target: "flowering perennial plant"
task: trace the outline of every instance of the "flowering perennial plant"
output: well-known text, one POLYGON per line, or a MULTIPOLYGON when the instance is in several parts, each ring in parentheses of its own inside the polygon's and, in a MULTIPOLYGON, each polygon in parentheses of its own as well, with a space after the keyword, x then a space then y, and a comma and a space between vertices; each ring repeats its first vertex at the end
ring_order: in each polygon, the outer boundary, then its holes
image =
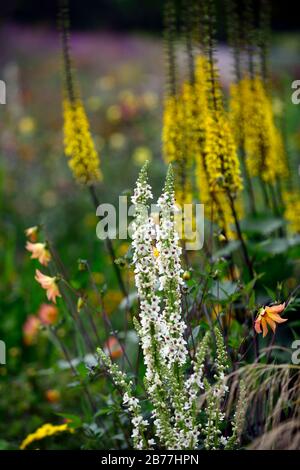
POLYGON ((88 119, 85 110, 81 101, 77 99, 74 103, 66 99, 64 102, 64 139, 65 153, 69 160, 69 166, 77 182, 88 185, 92 184, 101 179, 101 174, 99 166, 99 156, 96 149, 90 132, 88 119))
POLYGON ((247 170, 250 176, 261 176, 262 180, 267 183, 275 183, 277 177, 287 177, 288 173, 286 161, 286 157, 281 134, 275 124, 271 100, 266 91, 262 80, 258 75, 252 79, 246 76, 238 83, 231 86, 230 114, 233 129, 235 129, 235 136, 237 144, 243 148, 245 152, 247 170))
MULTIPOLYGON (((149 437, 150 423, 142 417, 140 402, 132 394, 132 384, 120 370, 102 350, 98 350, 101 361, 112 376, 116 386, 123 394, 123 405, 127 406, 131 414, 133 431, 132 436, 135 448, 150 448, 154 445, 160 448, 185 450, 198 448, 203 437, 205 448, 224 448, 227 442, 222 438, 220 428, 225 417, 221 409, 227 389, 225 382, 225 374, 228 369, 228 360, 221 332, 218 328, 214 329, 217 347, 216 361, 214 365, 214 384, 210 385, 204 374, 205 361, 210 349, 211 332, 207 332, 197 348, 193 361, 190 362, 185 334, 186 326, 183 319, 181 291, 182 283, 181 250, 174 220, 175 204, 174 185, 172 167, 169 168, 163 192, 157 203, 159 210, 159 223, 155 224, 153 217, 148 215, 148 202, 153 197, 147 177, 147 164, 145 164, 140 173, 132 199, 135 209, 135 220, 132 226, 133 231, 132 238, 134 271, 140 306, 139 316, 134 323, 140 339, 146 370, 144 379, 148 398, 152 408, 151 413, 155 439, 149 437), (204 411, 204 424, 199 423, 198 394, 206 392, 207 407, 204 411)), ((235 442, 236 438, 232 436, 231 441, 235 442)))
POLYGON ((129 411, 131 415, 131 420, 133 428, 132 435, 133 443, 135 448, 141 450, 149 447, 149 444, 147 444, 144 436, 145 430, 149 423, 142 417, 140 403, 138 399, 132 395, 132 389, 133 383, 127 379, 126 375, 122 372, 116 364, 113 364, 109 356, 107 356, 101 348, 97 348, 97 352, 100 359, 114 380, 115 386, 119 389, 123 396, 123 404, 129 411))

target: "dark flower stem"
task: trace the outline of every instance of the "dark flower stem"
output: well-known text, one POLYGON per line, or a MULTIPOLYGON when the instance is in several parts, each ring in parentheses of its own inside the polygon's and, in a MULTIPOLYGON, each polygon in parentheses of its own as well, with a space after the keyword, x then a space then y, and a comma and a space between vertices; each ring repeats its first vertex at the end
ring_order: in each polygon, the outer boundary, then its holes
MULTIPOLYGON (((128 297, 128 293, 123 280, 120 270, 118 266, 115 262, 116 261, 116 257, 112 241, 108 236, 106 239, 106 244, 107 250, 111 259, 117 279, 120 289, 126 299, 128 297)), ((99 205, 99 201, 97 195, 95 191, 95 188, 93 185, 89 186, 89 190, 92 201, 95 207, 95 209, 97 209, 99 205)))
POLYGON ((229 194, 229 199, 234 220, 239 240, 240 240, 243 253, 244 257, 249 273, 251 280, 254 276, 254 272, 253 268, 252 263, 249 256, 246 244, 245 243, 239 222, 235 206, 233 198, 231 194, 229 194))

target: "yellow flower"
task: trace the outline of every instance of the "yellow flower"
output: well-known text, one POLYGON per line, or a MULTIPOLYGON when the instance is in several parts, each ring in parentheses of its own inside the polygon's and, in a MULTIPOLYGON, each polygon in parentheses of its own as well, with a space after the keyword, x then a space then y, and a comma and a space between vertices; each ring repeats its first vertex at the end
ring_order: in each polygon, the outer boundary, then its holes
POLYGON ((244 148, 247 168, 250 176, 260 176, 264 182, 274 183, 277 177, 287 177, 288 173, 286 161, 286 156, 281 134, 275 123, 274 117, 274 113, 271 100, 267 94, 263 83, 260 77, 255 77, 252 79, 245 77, 238 83, 231 86, 230 114, 232 126, 235 131, 236 144, 244 148))
POLYGON ((32 253, 31 258, 34 259, 38 259, 38 260, 42 265, 47 266, 50 260, 51 260, 51 256, 49 251, 45 243, 32 243, 28 241, 27 241, 26 245, 26 249, 32 253))
POLYGON ((98 85, 101 90, 105 91, 109 91, 113 89, 116 84, 116 81, 114 76, 110 75, 108 75, 101 77, 98 81, 98 85))
POLYGON ((119 105, 112 105, 107 109, 106 114, 107 120, 110 122, 115 122, 120 121, 120 120, 122 117, 122 111, 119 105))
POLYGON ((105 311, 109 314, 113 313, 119 306, 123 298, 123 296, 121 292, 117 290, 109 290, 104 298, 105 311))
POLYGON ((64 141, 65 153, 69 160, 69 166, 77 182, 88 185, 102 179, 102 177, 99 166, 100 162, 98 153, 97 152, 90 132, 88 119, 85 112, 82 102, 78 99, 73 103, 66 99, 65 99, 63 104, 64 108, 64 141))
POLYGON ((28 435, 22 442, 19 449, 23 450, 27 447, 33 442, 38 441, 36 440, 41 440, 49 436, 52 436, 59 433, 64 432, 69 432, 73 433, 75 431, 67 426, 69 424, 53 425, 49 423, 46 423, 39 428, 33 433, 28 435))
POLYGON ((109 141, 110 147, 115 150, 120 150, 124 148, 126 144, 126 138, 124 134, 120 132, 116 132, 110 135, 109 141))
POLYGON ((146 161, 151 162, 152 158, 152 151, 148 147, 142 146, 140 146, 135 149, 132 157, 135 164, 139 166, 142 166, 146 161))
POLYGON ((142 100, 145 107, 150 110, 155 109, 158 105, 158 96, 156 93, 149 91, 147 92, 145 92, 142 96, 142 100))
POLYGON ((56 304, 56 297, 61 297, 57 284, 57 279, 56 277, 52 277, 45 275, 42 273, 37 269, 36 270, 35 280, 40 284, 42 288, 46 290, 46 292, 48 300, 52 301, 56 304))
POLYGON ((155 258, 158 258, 160 254, 158 249, 155 247, 153 249, 153 254, 155 258))
POLYGON ((19 130, 21 134, 25 135, 29 135, 33 133, 35 129, 35 122, 33 118, 29 116, 25 116, 19 120, 19 130))
POLYGON ((300 233, 300 195, 299 191, 287 191, 283 193, 284 204, 285 206, 285 211, 284 216, 288 223, 288 228, 290 232, 295 233, 300 233))

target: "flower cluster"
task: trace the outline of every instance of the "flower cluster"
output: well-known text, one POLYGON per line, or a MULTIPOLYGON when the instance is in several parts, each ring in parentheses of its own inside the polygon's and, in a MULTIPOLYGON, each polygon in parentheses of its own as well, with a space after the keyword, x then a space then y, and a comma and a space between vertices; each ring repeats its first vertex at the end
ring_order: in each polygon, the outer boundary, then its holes
POLYGON ((214 331, 216 342, 216 353, 215 372, 214 377, 215 381, 214 385, 210 385, 207 379, 204 379, 205 390, 207 394, 207 406, 206 413, 208 418, 203 431, 205 436, 204 444, 206 449, 215 450, 226 445, 227 441, 222 435, 221 428, 223 420, 224 422, 225 415, 222 411, 222 407, 225 396, 228 391, 228 387, 225 382, 225 374, 228 370, 228 358, 224 343, 223 337, 218 327, 214 327, 214 331))
POLYGON ((162 136, 163 148, 163 154, 166 162, 171 163, 174 167, 176 175, 175 181, 176 195, 177 203, 181 206, 192 201, 192 185, 193 151, 191 144, 193 142, 192 135, 194 127, 194 109, 193 104, 194 96, 193 87, 188 83, 184 83, 182 89, 182 93, 175 96, 167 96, 164 103, 163 128, 162 136))
MULTIPOLYGON (((210 350, 211 333, 207 332, 198 347, 194 359, 190 365, 185 333, 186 327, 182 317, 181 292, 183 271, 181 265, 181 249, 175 227, 175 204, 173 172, 170 165, 163 192, 158 200, 159 220, 148 214, 149 204, 152 194, 147 175, 147 164, 145 164, 140 173, 132 199, 135 209, 135 219, 132 225, 133 264, 140 308, 139 317, 134 319, 134 324, 140 339, 146 371, 144 379, 148 398, 152 406, 152 421, 154 426, 155 442, 162 448, 184 450, 198 448, 202 431, 206 448, 223 448, 226 444, 220 430, 224 416, 221 409, 227 389, 224 376, 229 365, 222 335, 218 328, 214 329, 217 347, 215 366, 214 384, 210 385, 205 377, 204 367, 207 354, 210 350), (203 413, 207 418, 207 423, 202 429, 198 421, 198 399, 200 392, 207 392, 207 406, 203 413), (186 373, 190 366, 191 370, 187 378, 186 373)), ((99 350, 99 355, 123 395, 123 404, 127 406, 132 416, 133 434, 135 448, 146 448, 153 446, 153 439, 147 440, 144 433, 148 422, 143 419, 139 402, 132 394, 132 383, 127 381, 126 377, 104 352, 99 350)))
POLYGON ((182 276, 183 271, 180 260, 182 249, 179 245, 179 237, 175 227, 174 218, 174 214, 176 210, 174 194, 172 170, 170 166, 168 173, 164 190, 157 203, 160 211, 160 222, 157 229, 156 244, 159 254, 157 260, 159 276, 159 289, 164 292, 165 305, 161 317, 161 323, 160 340, 164 345, 161 351, 161 355, 170 368, 177 363, 181 365, 186 364, 187 356, 186 342, 184 339, 184 333, 186 326, 182 319, 181 304, 181 292, 180 288, 183 283, 182 276))
POLYGON ((231 450, 236 448, 239 446, 244 425, 247 408, 246 389, 245 382, 241 379, 240 385, 240 389, 238 401, 236 406, 236 410, 231 424, 232 426, 232 435, 228 438, 223 437, 222 442, 224 445, 226 450, 231 450))
POLYGON ((65 98, 64 103, 64 141, 65 153, 69 160, 69 165, 76 180, 80 183, 89 185, 101 179, 101 173, 99 167, 99 156, 96 149, 90 132, 88 119, 81 100, 77 99, 73 102, 65 98))
POLYGON ((264 182, 270 183, 274 183, 277 177, 286 177, 288 173, 286 162, 286 157, 281 134, 275 124, 272 103, 265 89, 262 79, 258 75, 252 79, 246 76, 237 83, 231 86, 230 114, 233 129, 235 129, 235 136, 237 144, 244 149, 245 153, 247 170, 250 176, 260 176, 264 182))
POLYGON ((132 381, 128 382, 126 376, 119 368, 116 364, 112 363, 111 359, 106 355, 102 349, 98 348, 97 351, 99 357, 103 364, 111 375, 117 388, 119 388, 123 396, 123 404, 129 411, 132 417, 131 421, 133 426, 132 435, 131 435, 135 449, 141 450, 149 447, 152 443, 147 443, 144 433, 149 423, 142 417, 141 408, 139 400, 132 395, 132 388, 133 384, 132 381))
POLYGON ((293 190, 295 191, 284 191, 283 196, 285 207, 285 212, 284 214, 287 221, 290 232, 295 233, 300 233, 300 196, 299 191, 293 190))
POLYGON ((173 164, 175 172, 175 185, 176 199, 179 204, 191 202, 194 183, 191 171, 195 168, 197 190, 200 194, 201 202, 205 204, 206 215, 214 220, 226 234, 226 238, 234 238, 234 233, 231 228, 234 220, 228 200, 228 192, 235 200, 243 189, 240 167, 235 140, 228 114, 223 105, 222 94, 215 65, 211 66, 209 60, 203 56, 198 56, 195 61, 195 76, 193 84, 185 81, 176 96, 168 96, 165 101, 163 136, 163 148, 165 160, 173 164))

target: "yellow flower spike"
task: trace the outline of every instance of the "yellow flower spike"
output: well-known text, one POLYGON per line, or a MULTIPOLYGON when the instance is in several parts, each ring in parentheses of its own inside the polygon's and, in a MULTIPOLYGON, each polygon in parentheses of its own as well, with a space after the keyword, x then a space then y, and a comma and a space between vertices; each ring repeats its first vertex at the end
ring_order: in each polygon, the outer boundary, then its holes
POLYGON ((265 90, 264 85, 260 77, 255 77, 252 79, 245 77, 238 84, 231 85, 230 96, 230 118, 232 127, 235 131, 235 137, 237 145, 244 148, 245 152, 247 169, 250 176, 261 176, 264 182, 270 183, 274 183, 277 177, 288 177, 288 172, 285 151, 281 134, 275 123, 273 110, 271 101, 265 90))
POLYGON ((69 160, 69 166, 77 182, 88 185, 92 184, 102 179, 102 175, 99 167, 100 163, 99 156, 97 152, 90 132, 88 119, 81 100, 77 99, 73 104, 67 99, 65 99, 63 104, 64 112, 64 143, 65 153, 69 160))
POLYGON ((23 450, 27 447, 33 442, 44 439, 44 438, 63 432, 68 432, 73 433, 74 431, 73 429, 68 427, 68 424, 55 425, 49 424, 51 423, 46 423, 39 428, 33 433, 29 434, 22 442, 19 449, 23 450))
POLYGON ((292 233, 300 233, 300 195, 299 191, 287 191, 283 193, 283 198, 285 207, 285 211, 284 216, 288 223, 288 230, 292 233))

